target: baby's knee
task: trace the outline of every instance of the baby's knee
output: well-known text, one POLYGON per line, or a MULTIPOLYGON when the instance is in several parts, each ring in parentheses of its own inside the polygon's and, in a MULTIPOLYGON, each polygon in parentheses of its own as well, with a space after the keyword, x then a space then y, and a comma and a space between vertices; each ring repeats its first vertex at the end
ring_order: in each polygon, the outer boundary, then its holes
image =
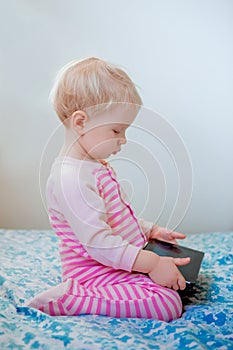
POLYGON ((183 308, 182 301, 178 292, 171 290, 170 289, 171 294, 167 298, 167 303, 170 310, 170 317, 169 321, 171 321, 180 318, 183 312, 183 308))
POLYGON ((176 291, 169 289, 165 288, 167 289, 162 290, 159 296, 159 301, 157 305, 158 307, 160 306, 159 310, 157 309, 158 311, 159 319, 168 322, 175 320, 181 317, 183 311, 183 307, 182 302, 180 296, 176 291))

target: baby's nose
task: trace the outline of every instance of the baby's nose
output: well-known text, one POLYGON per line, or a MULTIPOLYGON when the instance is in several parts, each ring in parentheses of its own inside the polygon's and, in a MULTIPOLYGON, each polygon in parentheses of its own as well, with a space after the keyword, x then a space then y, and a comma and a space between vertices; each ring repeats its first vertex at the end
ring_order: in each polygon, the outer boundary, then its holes
POLYGON ((127 142, 126 137, 122 137, 120 138, 119 139, 119 143, 122 144, 126 144, 127 142))

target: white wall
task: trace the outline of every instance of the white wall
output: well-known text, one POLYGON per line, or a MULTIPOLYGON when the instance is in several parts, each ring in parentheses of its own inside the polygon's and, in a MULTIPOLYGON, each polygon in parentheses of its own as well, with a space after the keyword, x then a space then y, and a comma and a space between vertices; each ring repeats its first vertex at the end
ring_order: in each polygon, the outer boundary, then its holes
MULTIPOLYGON (((233 85, 233 2, 229 0, 116 0, 71 0, 67 1, 55 0, 32 1, 26 0, 9 0, 1 3, 0 21, 1 25, 0 36, 1 43, 0 62, 0 115, 1 119, 0 150, 1 183, 0 204, 0 226, 8 228, 49 228, 48 219, 41 200, 39 181, 40 160, 44 147, 50 136, 59 123, 47 100, 53 79, 58 69, 70 60, 83 58, 89 56, 97 56, 123 66, 139 86, 145 108, 159 112, 181 137, 190 155, 194 174, 192 199, 188 211, 178 229, 186 233, 233 230, 232 210, 233 206, 233 164, 232 160, 233 140, 233 101, 232 97, 233 85)), ((151 185, 149 195, 156 197, 155 205, 147 206, 142 214, 149 219, 154 219, 160 211, 161 199, 164 194, 161 169, 156 168, 157 164, 164 166, 168 183, 168 201, 158 223, 165 225, 173 207, 177 182, 172 183, 172 174, 169 170, 169 160, 163 149, 156 155, 159 162, 155 164, 154 181, 151 185)), ((147 184, 142 182, 133 168, 124 173, 125 165, 118 164, 121 178, 129 176, 135 193, 134 203, 137 212, 141 212, 141 205, 147 184)), ((59 128, 50 142, 42 162, 41 179, 43 188, 50 164, 62 140, 62 130, 59 128)), ((140 150, 144 150, 142 137, 139 150, 129 142, 129 151, 134 156, 140 157, 140 150)), ((153 152, 158 148, 151 139, 150 148, 153 152)), ((150 155, 142 152, 141 157, 145 158, 150 155)), ((151 167, 148 159, 146 172, 151 167)), ((155 127, 151 118, 151 128, 155 127)))

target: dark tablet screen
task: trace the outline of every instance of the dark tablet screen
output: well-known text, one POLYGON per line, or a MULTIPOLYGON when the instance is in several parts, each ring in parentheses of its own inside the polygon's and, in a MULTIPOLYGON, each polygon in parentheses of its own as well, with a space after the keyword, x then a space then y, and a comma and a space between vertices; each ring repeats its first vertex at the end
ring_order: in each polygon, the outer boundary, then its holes
POLYGON ((184 277, 188 284, 192 283, 192 284, 196 282, 204 254, 203 252, 182 246, 169 243, 161 241, 155 239, 151 239, 148 243, 144 249, 147 250, 152 251, 161 256, 167 256, 171 257, 178 258, 190 257, 191 259, 190 263, 184 266, 178 266, 178 268, 184 277))

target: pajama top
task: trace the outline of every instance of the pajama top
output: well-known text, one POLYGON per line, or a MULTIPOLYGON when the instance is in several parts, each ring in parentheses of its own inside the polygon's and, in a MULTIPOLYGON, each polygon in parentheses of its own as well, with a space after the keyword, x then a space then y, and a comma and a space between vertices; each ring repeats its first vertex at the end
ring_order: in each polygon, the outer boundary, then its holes
POLYGON ((129 204, 126 196, 116 179, 116 175, 112 168, 95 162, 83 161, 72 158, 57 158, 53 166, 51 174, 48 181, 46 194, 51 223, 60 239, 60 251, 63 269, 63 277, 65 281, 70 275, 74 276, 74 267, 77 266, 77 275, 75 275, 78 279, 82 278, 82 267, 86 268, 90 261, 95 263, 91 271, 95 275, 100 274, 104 264, 104 274, 107 266, 109 270, 119 269, 130 271, 138 253, 145 243, 147 239, 145 234, 151 230, 153 223, 146 223, 141 220, 140 225, 129 204), (69 267, 73 257, 75 257, 75 264, 72 264, 72 272, 69 267), (72 247, 72 252, 67 252, 67 247, 72 247), (54 217, 59 217, 59 222, 54 221, 54 217))

